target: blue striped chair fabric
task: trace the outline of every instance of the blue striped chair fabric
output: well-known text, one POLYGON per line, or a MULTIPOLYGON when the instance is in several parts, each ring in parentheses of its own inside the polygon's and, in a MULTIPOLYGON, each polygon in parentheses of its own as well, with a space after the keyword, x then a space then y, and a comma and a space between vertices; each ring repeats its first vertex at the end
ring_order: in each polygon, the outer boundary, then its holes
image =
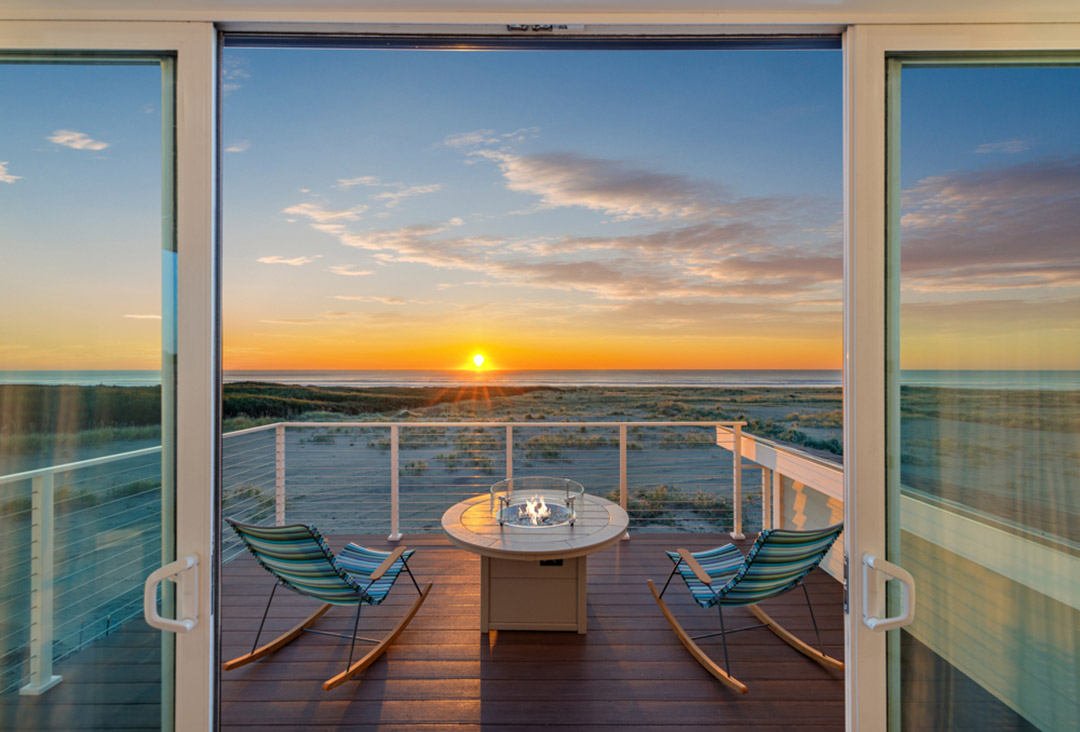
POLYGON ((369 583, 370 574, 391 554, 350 543, 335 556, 316 527, 302 524, 269 527, 251 526, 226 519, 261 566, 269 572, 282 584, 297 593, 336 605, 354 606, 360 603, 377 605, 383 601, 414 550, 406 550, 377 582, 369 583))
POLYGON ((745 558, 733 544, 691 554, 713 580, 710 586, 698 580, 694 572, 681 558, 677 552, 666 552, 689 589, 696 602, 706 609, 718 604, 735 606, 755 604, 784 593, 793 588, 820 563, 843 529, 842 523, 816 530, 802 531, 782 529, 763 529, 745 558))

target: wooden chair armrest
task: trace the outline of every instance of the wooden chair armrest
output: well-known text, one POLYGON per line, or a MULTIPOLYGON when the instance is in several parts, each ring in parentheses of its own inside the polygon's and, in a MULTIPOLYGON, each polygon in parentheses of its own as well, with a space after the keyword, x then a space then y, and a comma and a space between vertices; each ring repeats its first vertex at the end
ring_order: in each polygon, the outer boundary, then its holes
POLYGON ((399 546, 373 571, 369 578, 371 582, 377 581, 388 571, 393 563, 399 559, 406 549, 406 546, 399 546))
POLYGON ((677 551, 681 558, 694 573, 698 580, 707 585, 711 585, 713 580, 710 576, 699 563, 690 553, 686 548, 679 548, 677 551))

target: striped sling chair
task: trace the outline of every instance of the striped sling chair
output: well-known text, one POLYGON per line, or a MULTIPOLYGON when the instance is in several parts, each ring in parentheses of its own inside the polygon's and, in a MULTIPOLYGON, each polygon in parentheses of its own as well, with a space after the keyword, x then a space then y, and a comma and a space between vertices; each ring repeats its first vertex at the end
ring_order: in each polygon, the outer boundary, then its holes
POLYGON ((748 687, 730 675, 726 635, 744 630, 767 627, 795 649, 828 668, 843 670, 843 662, 825 655, 804 579, 822 560, 843 529, 842 523, 817 530, 802 531, 781 529, 763 530, 745 558, 735 545, 729 544, 714 549, 693 553, 681 548, 674 552, 666 552, 674 567, 663 589, 658 592, 651 578, 647 583, 664 616, 682 643, 700 664, 721 682, 740 693, 748 693, 748 687), (692 637, 682 628, 662 598, 676 572, 681 576, 696 602, 706 610, 715 605, 719 611, 720 631, 692 637), (803 589, 818 643, 816 650, 774 621, 757 603, 781 595, 799 586, 803 589), (746 606, 762 623, 733 629, 725 629, 723 610, 724 606, 746 606), (705 654, 695 641, 718 635, 722 637, 725 667, 721 668, 705 654))
POLYGON ((254 641, 251 652, 223 664, 223 670, 228 671, 255 661, 281 648, 305 632, 350 639, 349 659, 345 671, 324 682, 322 688, 329 691, 361 672, 382 655, 409 623, 431 590, 431 582, 421 590, 407 564, 414 551, 401 546, 390 552, 383 552, 350 543, 335 556, 315 526, 301 524, 269 527, 246 525, 226 518, 258 563, 276 579, 254 641), (402 570, 408 574, 419 594, 418 598, 387 636, 380 640, 357 636, 361 607, 366 604, 376 606, 384 600, 402 570), (258 643, 277 586, 283 586, 300 594, 322 601, 323 605, 305 620, 284 634, 259 648, 258 643), (310 629, 312 625, 334 605, 356 606, 352 636, 310 629), (352 661, 356 640, 375 644, 356 664, 352 661))

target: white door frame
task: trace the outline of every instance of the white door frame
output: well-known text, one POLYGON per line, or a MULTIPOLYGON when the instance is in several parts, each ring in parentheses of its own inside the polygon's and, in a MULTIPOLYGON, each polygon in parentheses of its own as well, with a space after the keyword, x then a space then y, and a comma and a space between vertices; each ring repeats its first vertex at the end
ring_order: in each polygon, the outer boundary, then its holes
MULTIPOLYGON (((886 238, 887 176, 898 172, 888 169, 886 155, 886 58, 894 53, 1072 51, 1080 49, 1080 24, 1059 24, 953 25, 857 25, 849 27, 844 36, 845 104, 844 349, 844 496, 846 519, 844 550, 849 563, 849 611, 845 622, 846 720, 848 730, 886 730, 887 721, 886 635, 869 629, 863 622, 863 587, 861 557, 866 553, 886 557, 886 504, 886 369, 898 365, 887 363, 886 238)), ((871 591, 870 603, 878 602, 871 591)))
POLYGON ((140 51, 176 53, 176 155, 177 297, 177 344, 176 555, 198 554, 201 567, 199 574, 199 623, 190 633, 176 635, 175 694, 175 730, 209 730, 213 724, 215 645, 213 593, 214 488, 216 479, 218 407, 217 270, 214 236, 217 35, 212 23, 6 21, 0 24, 0 50, 55 51, 140 51))

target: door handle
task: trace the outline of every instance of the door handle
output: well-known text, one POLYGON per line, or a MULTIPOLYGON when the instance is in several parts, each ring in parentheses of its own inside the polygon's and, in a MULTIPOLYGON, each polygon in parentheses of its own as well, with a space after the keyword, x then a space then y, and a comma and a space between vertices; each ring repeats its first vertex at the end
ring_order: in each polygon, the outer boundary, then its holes
POLYGON ((198 614, 198 555, 191 554, 156 570, 147 578, 144 587, 144 618, 151 627, 176 633, 188 633, 196 627, 199 619, 198 614), (157 587, 166 579, 178 584, 177 601, 176 605, 178 619, 163 618, 157 611, 157 587))
POLYGON ((863 565, 862 588, 863 621, 866 626, 875 631, 885 631, 903 627, 913 621, 915 609, 915 584, 912 575, 901 567, 868 553, 862 556, 863 565), (878 572, 888 579, 894 579, 900 583, 901 592, 900 603, 900 614, 894 617, 878 617, 871 615, 870 604, 871 570, 878 572))

